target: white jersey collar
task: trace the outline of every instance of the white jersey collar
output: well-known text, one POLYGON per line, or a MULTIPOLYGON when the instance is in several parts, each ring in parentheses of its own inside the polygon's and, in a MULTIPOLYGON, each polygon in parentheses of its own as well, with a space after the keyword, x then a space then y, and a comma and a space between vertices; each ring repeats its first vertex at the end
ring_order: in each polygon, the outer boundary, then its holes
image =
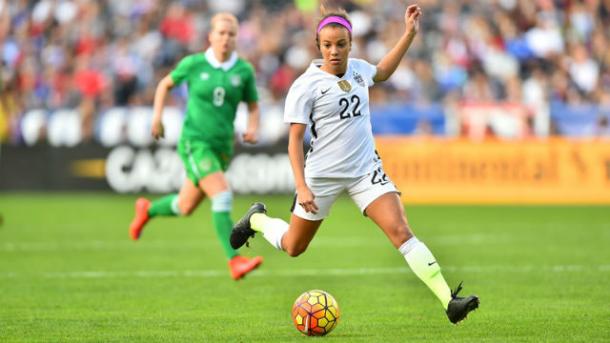
POLYGON ((339 77, 330 73, 321 70, 320 68, 323 64, 323 59, 316 59, 312 60, 312 61, 309 68, 310 69, 314 72, 321 73, 325 75, 337 77, 337 78, 342 79, 347 75, 351 65, 351 58, 348 58, 348 62, 347 66, 346 71, 342 77, 339 77))
POLYGON ((213 48, 208 48, 205 53, 205 57, 212 67, 216 68, 220 68, 224 70, 225 71, 227 71, 234 66, 237 61, 238 57, 237 53, 234 50, 228 60, 224 62, 221 62, 217 60, 212 49, 213 48))

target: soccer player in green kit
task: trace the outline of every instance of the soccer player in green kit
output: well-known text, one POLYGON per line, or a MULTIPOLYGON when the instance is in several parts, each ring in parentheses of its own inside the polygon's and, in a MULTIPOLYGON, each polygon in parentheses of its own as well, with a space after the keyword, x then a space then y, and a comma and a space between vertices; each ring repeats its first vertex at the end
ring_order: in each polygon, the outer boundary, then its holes
POLYGON ((232 205, 232 194, 224 174, 233 155, 234 135, 234 122, 238 104, 243 101, 247 103, 249 114, 247 130, 243 135, 243 141, 250 143, 256 143, 259 119, 258 96, 255 85, 254 69, 248 62, 238 57, 235 51, 238 22, 234 15, 227 13, 219 13, 212 18, 209 36, 210 48, 203 53, 192 54, 182 59, 173 71, 161 80, 157 87, 154 102, 154 112, 152 124, 152 136, 158 140, 164 136, 164 130, 161 118, 166 95, 170 89, 176 85, 186 82, 189 93, 186 115, 178 147, 178 151, 187 173, 187 178, 178 194, 172 194, 151 202, 144 198, 137 199, 135 207, 135 217, 130 226, 130 234, 133 240, 138 240, 146 223, 151 218, 158 216, 175 216, 190 215, 206 196, 211 199, 212 205, 213 223, 224 251, 229 260, 229 268, 233 279, 238 280, 262 264, 262 257, 247 258, 239 255, 237 251, 230 246, 229 238, 233 223, 230 216, 232 205))

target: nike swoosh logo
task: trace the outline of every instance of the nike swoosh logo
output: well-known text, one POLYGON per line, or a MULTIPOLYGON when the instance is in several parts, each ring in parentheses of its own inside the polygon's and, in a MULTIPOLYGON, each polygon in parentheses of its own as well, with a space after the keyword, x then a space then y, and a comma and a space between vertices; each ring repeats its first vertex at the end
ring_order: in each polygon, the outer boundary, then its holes
POLYGON ((428 266, 432 266, 434 264, 438 262, 434 261, 429 263, 428 262, 428 266))
POLYGON ((327 88, 329 89, 323 90, 322 89, 321 94, 324 95, 332 88, 327 88))

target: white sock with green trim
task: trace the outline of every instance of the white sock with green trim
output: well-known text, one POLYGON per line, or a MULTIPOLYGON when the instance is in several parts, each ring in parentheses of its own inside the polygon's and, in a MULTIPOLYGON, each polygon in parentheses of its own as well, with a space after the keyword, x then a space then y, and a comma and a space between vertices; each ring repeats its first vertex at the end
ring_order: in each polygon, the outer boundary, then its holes
POLYGON ((171 205, 171 209, 174 214, 178 216, 182 215, 181 211, 179 207, 179 198, 177 194, 173 200, 172 199, 171 205))
POLYGON ((425 244, 413 236, 406 242, 401 245, 398 250, 401 252, 409 266, 419 279, 422 280, 441 302, 444 308, 447 309, 448 304, 451 299, 451 291, 443 276, 439 265, 435 258, 425 244))
POLYGON ((254 231, 262 232, 265 239, 272 245, 279 250, 283 250, 282 245, 282 239, 283 235, 288 231, 289 224, 281 219, 277 218, 272 218, 263 213, 255 213, 250 217, 250 221, 251 227, 254 231))

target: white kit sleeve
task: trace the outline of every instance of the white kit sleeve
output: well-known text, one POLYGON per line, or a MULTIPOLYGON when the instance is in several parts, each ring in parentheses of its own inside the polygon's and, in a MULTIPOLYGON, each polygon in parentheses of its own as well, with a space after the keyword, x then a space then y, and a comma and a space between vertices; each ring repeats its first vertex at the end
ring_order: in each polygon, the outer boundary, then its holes
POLYGON ((309 117, 312 111, 313 101, 312 97, 313 95, 313 86, 305 82, 303 78, 297 78, 289 90, 285 103, 284 120, 287 123, 294 123, 309 124, 309 117))

